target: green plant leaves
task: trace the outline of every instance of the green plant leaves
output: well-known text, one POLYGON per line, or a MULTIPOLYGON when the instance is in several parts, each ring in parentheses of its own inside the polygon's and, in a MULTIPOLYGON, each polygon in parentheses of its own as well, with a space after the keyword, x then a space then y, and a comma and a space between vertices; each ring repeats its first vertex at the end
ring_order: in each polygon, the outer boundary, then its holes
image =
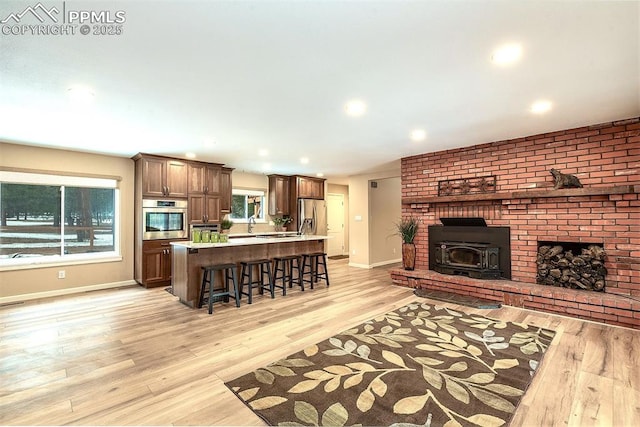
POLYGON ((314 425, 318 425, 319 415, 315 407, 307 402, 301 401, 296 401, 294 405, 294 412, 296 417, 304 423, 314 425))
POLYGON ((332 405, 323 413, 321 421, 321 425, 326 426, 344 426, 348 418, 348 412, 342 404, 338 402, 332 405))

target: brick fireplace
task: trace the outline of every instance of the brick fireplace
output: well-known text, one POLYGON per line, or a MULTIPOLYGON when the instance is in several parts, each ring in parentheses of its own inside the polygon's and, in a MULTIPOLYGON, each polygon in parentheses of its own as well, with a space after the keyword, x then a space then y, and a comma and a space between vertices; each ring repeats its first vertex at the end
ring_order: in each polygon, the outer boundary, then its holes
POLYGON ((640 143, 640 117, 630 119, 433 153, 402 158, 402 214, 420 217, 423 224, 415 240, 417 251, 415 272, 394 269, 391 273, 394 283, 410 286, 444 290, 483 297, 509 304, 638 328, 640 323, 640 143), (440 224, 440 217, 481 217, 491 227, 510 227, 511 280, 484 280, 440 274, 429 269, 429 226, 440 224), (537 267, 536 258, 540 243, 560 242, 601 245, 605 250, 606 283, 604 292, 583 291, 536 284, 537 267), (584 187, 578 188, 554 189, 551 168, 577 176, 584 187), (450 191, 452 187, 461 188, 461 192, 450 191), (483 190, 474 191, 469 186, 483 190))

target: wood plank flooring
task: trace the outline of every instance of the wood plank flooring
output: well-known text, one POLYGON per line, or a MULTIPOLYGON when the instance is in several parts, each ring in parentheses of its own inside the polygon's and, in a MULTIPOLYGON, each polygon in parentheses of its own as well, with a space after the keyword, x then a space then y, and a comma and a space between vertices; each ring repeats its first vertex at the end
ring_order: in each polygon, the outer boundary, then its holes
MULTIPOLYGON (((368 270, 347 267, 348 260, 329 260, 331 287, 322 286, 302 292, 294 288, 285 298, 280 293, 274 298, 256 296, 252 305, 217 304, 211 317, 205 309, 194 310, 184 306, 162 289, 146 289, 136 286, 33 301, 0 308, 0 425, 265 425, 224 386, 225 382, 331 336, 368 319, 416 300, 411 289, 393 286, 385 267, 368 270)), ((456 309, 511 321, 520 321, 557 330, 557 334, 514 418, 512 426, 640 426, 640 331, 620 328, 508 307, 494 310, 481 310, 436 302, 456 309)))

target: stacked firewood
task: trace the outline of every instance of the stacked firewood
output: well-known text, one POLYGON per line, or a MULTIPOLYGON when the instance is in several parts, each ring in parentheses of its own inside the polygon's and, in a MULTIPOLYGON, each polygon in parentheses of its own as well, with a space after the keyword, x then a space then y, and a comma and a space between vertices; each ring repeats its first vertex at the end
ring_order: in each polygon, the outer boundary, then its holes
POLYGON ((605 278, 607 271, 604 265, 605 251, 600 245, 589 245, 586 249, 582 249, 580 255, 574 255, 571 250, 566 250, 560 245, 550 246, 544 245, 539 247, 537 258, 538 271, 537 282, 541 284, 570 288, 603 291, 605 287, 605 278))

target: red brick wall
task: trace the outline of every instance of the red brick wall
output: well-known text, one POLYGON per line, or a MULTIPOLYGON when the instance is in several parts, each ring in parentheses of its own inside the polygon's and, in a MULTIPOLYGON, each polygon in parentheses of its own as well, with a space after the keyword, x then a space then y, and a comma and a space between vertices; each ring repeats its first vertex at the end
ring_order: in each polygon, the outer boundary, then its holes
POLYGON ((552 190, 554 180, 548 171, 552 168, 576 175, 586 188, 640 185, 640 117, 631 119, 450 150, 402 158, 402 182, 403 214, 420 216, 424 222, 415 241, 418 252, 415 268, 428 269, 427 225, 438 224, 441 216, 483 216, 491 226, 511 226, 512 266, 512 280, 535 284, 536 267, 535 263, 538 241, 560 241, 603 244, 607 255, 607 292, 640 296, 640 204, 638 193, 540 198, 509 198, 493 200, 442 203, 437 201, 407 203, 409 199, 437 197, 438 181, 492 175, 497 175, 497 192, 505 194, 516 191, 552 190))

